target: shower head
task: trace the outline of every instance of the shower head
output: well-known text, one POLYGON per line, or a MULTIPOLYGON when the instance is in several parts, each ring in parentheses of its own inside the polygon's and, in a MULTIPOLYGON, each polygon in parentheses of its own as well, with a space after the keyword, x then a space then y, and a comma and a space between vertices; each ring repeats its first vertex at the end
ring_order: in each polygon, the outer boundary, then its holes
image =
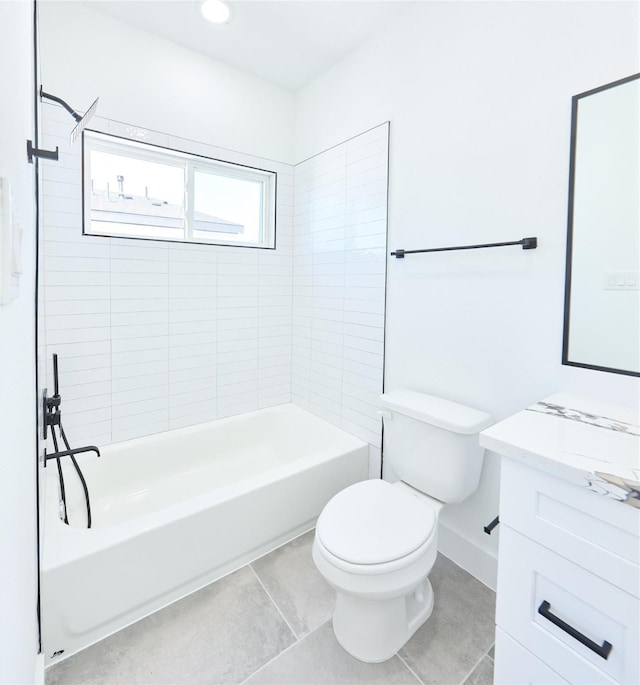
POLYGON ((76 125, 70 134, 70 145, 73 145, 87 125, 89 121, 94 115, 98 104, 99 98, 96 98, 95 100, 88 109, 82 117, 78 120, 76 125))
POLYGON ((79 114, 74 110, 62 99, 47 93, 45 93, 41 86, 40 91, 41 98, 49 99, 63 106, 71 115, 76 120, 76 125, 70 133, 70 145, 73 145, 87 125, 90 119, 94 116, 99 99, 98 97, 86 111, 83 116, 79 114))

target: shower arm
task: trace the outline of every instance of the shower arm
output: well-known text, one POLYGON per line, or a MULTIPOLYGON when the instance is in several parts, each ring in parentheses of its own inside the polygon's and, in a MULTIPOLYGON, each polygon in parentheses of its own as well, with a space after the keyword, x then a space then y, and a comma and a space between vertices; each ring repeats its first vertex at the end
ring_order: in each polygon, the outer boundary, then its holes
MULTIPOLYGON (((81 115, 74 110, 69 104, 62 99, 49 93, 45 93, 41 85, 39 91, 41 99, 48 99, 60 105, 72 116, 76 123, 70 135, 69 144, 73 145, 87 125, 88 121, 94 116, 99 98, 94 101, 85 113, 81 115)), ((27 140, 27 158, 29 163, 33 163, 34 158, 41 158, 55 161, 59 161, 59 149, 57 145, 55 150, 45 150, 38 148, 31 140, 27 140)))
POLYGON ((79 122, 83 117, 80 115, 68 105, 65 101, 58 97, 44 92, 41 85, 40 90, 40 97, 53 101, 61 105, 72 115, 76 122, 79 122))

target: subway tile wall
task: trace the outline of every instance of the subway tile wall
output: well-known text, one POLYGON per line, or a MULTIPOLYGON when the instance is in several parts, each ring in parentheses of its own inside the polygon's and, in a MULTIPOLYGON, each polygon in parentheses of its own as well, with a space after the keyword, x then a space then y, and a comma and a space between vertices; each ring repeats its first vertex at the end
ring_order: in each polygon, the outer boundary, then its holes
POLYGON ((107 444, 291 401, 291 337, 293 229, 293 167, 99 119, 94 127, 107 132, 199 154, 273 170, 278 172, 277 225, 277 250, 267 250, 82 236, 81 145, 68 148, 69 117, 59 106, 43 104, 43 147, 60 147, 60 162, 43 162, 43 279, 48 386, 52 387, 51 353, 58 352, 65 429, 73 442, 107 444))
POLYGON ((387 193, 389 124, 386 123, 297 165, 295 170, 294 215, 292 396, 293 402, 379 448, 381 444, 381 421, 377 413, 383 385, 385 280, 387 219, 387 193))
POLYGON ((377 396, 382 392, 387 194, 388 124, 379 126, 294 167, 96 118, 93 127, 108 133, 278 172, 276 251, 82 236, 81 146, 68 147, 69 117, 61 108, 47 103, 42 106, 42 148, 60 147, 59 162, 42 162, 42 276, 47 385, 52 388, 52 352, 58 352, 65 429, 72 441, 104 445, 292 401, 379 448, 382 441, 377 396))

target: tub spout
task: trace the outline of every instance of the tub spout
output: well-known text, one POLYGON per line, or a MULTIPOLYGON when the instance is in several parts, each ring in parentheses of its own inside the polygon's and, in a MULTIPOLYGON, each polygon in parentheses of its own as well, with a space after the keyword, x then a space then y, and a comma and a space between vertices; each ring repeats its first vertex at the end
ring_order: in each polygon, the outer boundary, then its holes
POLYGON ((82 447, 73 449, 69 449, 61 451, 57 451, 52 453, 45 453, 45 466, 47 460, 60 458, 67 456, 73 456, 77 454, 93 451, 100 458, 100 453, 99 449, 95 446, 86 446, 82 447))

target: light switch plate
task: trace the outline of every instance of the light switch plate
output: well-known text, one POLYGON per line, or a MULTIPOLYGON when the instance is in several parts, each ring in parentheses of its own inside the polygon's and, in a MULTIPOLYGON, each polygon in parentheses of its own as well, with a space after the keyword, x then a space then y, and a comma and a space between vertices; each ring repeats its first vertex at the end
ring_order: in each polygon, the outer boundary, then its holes
POLYGON ((639 271, 615 271, 613 272, 606 272, 604 279, 604 290, 639 290, 639 271))

